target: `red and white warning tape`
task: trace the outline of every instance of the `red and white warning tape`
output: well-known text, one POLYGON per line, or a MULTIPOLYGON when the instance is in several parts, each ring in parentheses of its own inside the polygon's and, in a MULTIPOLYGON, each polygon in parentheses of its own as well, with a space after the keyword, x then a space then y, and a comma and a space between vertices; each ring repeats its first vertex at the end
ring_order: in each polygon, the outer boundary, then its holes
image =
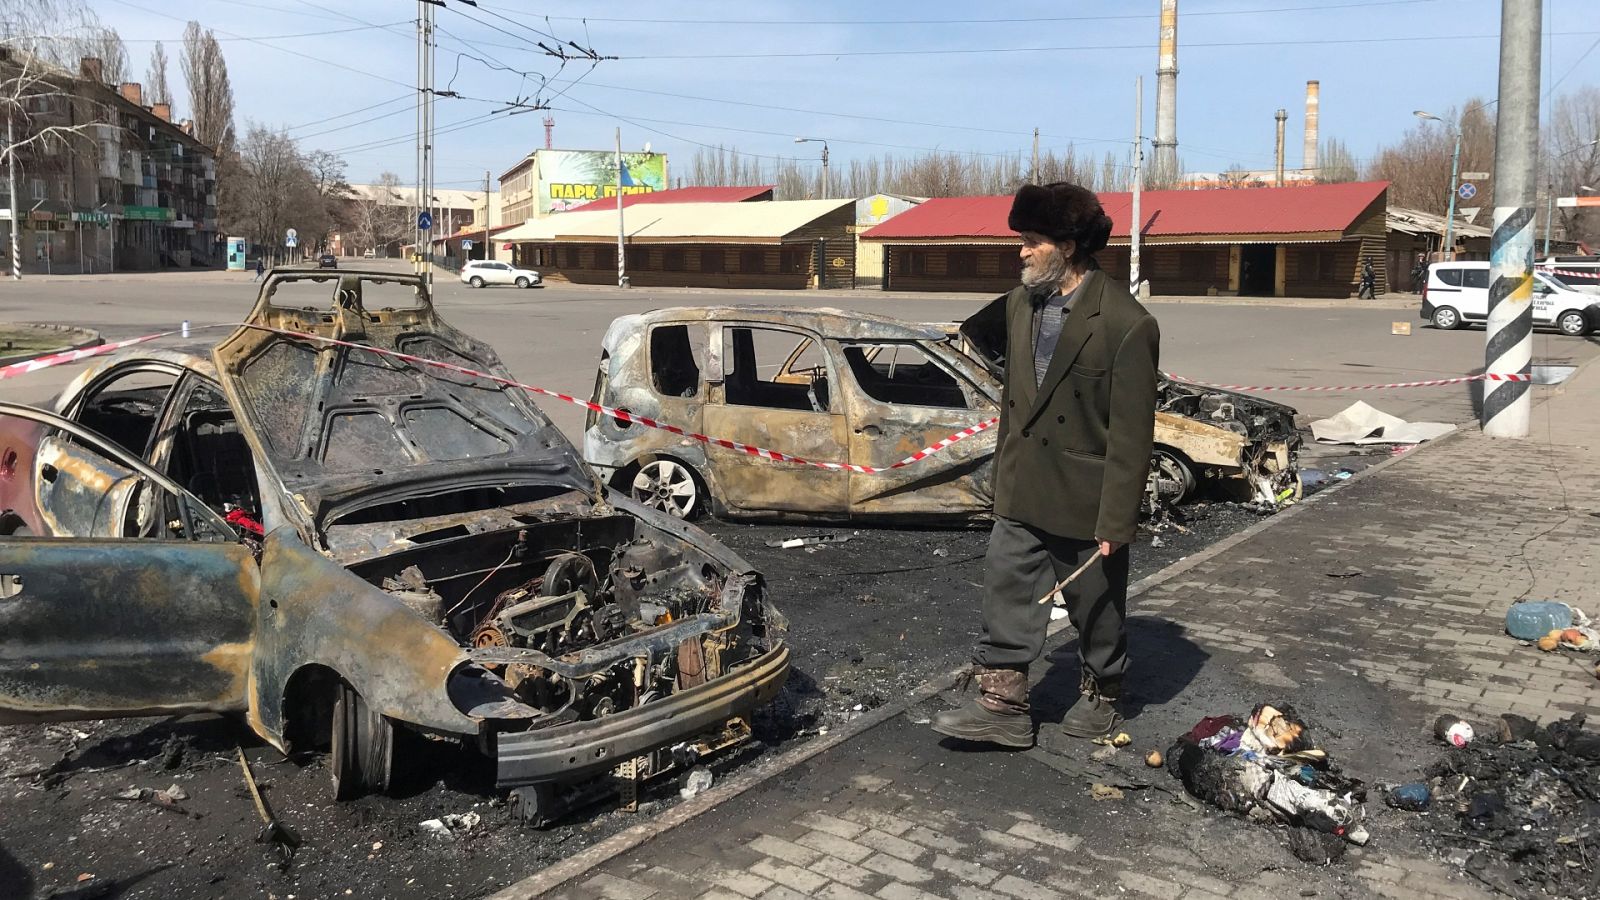
POLYGON ((8 379, 58 365, 75 362, 92 357, 109 353, 131 346, 180 333, 176 331, 170 331, 70 351, 42 356, 0 368, 0 380, 8 379))
POLYGON ((1600 269, 1580 270, 1575 270, 1535 266, 1536 271, 1543 273, 1587 279, 1600 279, 1600 269))
POLYGON ((1282 391, 1301 392, 1344 392, 1441 386, 1481 381, 1531 382, 1533 377, 1529 374, 1511 373, 1507 374, 1491 373, 1442 379, 1380 384, 1333 386, 1268 386, 1215 384, 1191 379, 1171 373, 1163 373, 1170 380, 1200 387, 1243 392, 1282 391))

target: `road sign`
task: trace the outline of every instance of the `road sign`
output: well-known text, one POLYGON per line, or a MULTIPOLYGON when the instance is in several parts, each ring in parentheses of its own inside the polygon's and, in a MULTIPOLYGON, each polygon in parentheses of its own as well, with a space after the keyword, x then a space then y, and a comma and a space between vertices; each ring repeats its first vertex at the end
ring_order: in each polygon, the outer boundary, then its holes
POLYGON ((1477 194, 1477 189, 1474 184, 1467 182, 1460 185, 1457 192, 1460 198, 1464 200, 1472 199, 1477 194))
POLYGON ((293 248, 298 245, 298 234, 296 229, 292 228, 287 228, 285 234, 285 243, 286 247, 293 248))
POLYGON ((423 231, 430 231, 433 224, 433 219, 430 212, 426 211, 422 211, 418 216, 417 221, 417 227, 423 231))
POLYGON ((463 250, 471 250, 474 246, 474 241, 467 239, 463 239, 461 242, 461 246, 463 250))
POLYGON ((1487 172, 1464 172, 1459 176, 1465 181, 1485 181, 1491 179, 1491 173, 1487 172))

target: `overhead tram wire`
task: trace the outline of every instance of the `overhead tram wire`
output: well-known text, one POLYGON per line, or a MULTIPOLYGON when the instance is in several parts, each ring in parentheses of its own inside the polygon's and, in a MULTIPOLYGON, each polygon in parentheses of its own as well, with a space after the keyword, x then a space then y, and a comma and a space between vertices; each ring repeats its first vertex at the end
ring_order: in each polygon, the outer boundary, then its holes
POLYGON ((294 131, 355 115, 403 101, 410 102, 414 100, 415 91, 378 103, 304 123, 287 127, 286 131, 294 131))
MULTIPOLYGON (((1158 13, 971 19, 908 20, 904 19, 868 20, 824 20, 820 19, 778 20, 655 19, 558 16, 544 16, 549 21, 587 21, 624 24, 768 26, 917 26, 999 24, 1037 24, 1067 22, 1131 20, 1152 20, 1160 18, 1158 13)), ((1437 2, 1437 0, 1368 0, 1362 2, 1255 9, 1205 10, 1184 13, 1185 18, 1264 14, 1286 12, 1318 12, 1326 10, 1412 5, 1437 2)), ((491 8, 480 2, 476 6, 487 11, 491 8)))

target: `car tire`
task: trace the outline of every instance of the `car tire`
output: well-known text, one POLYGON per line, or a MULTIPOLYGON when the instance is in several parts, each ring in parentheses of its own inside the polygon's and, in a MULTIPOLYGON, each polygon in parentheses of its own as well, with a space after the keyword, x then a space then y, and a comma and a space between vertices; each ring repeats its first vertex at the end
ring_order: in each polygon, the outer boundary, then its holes
POLYGON ((525 289, 530 286, 530 281, 526 276, 517 278, 515 284, 517 288, 525 289))
POLYGON ((484 279, 478 276, 473 276, 469 281, 470 286, 474 288, 483 288, 485 285, 484 279))
POLYGON ((691 520, 699 516, 705 509, 705 492, 702 480, 689 466, 675 459, 663 457, 644 462, 629 482, 629 493, 634 500, 646 506, 662 511, 675 518, 691 520))
POLYGON ((1435 308, 1432 318, 1432 322, 1435 327, 1442 330, 1454 330, 1460 328, 1463 324, 1461 316, 1455 308, 1447 306, 1440 306, 1435 308))
POLYGON ((1159 509, 1175 507, 1193 496, 1198 483, 1191 464, 1179 452, 1159 447, 1152 452, 1146 491, 1146 510, 1153 514, 1159 509))
POLYGON ((1560 314, 1556 320, 1558 328, 1563 335, 1579 337, 1586 335, 1589 331, 1588 321, 1583 313, 1577 310, 1569 310, 1560 314))
POLYGON ((383 793, 388 790, 393 769, 394 727, 385 717, 373 710, 352 686, 340 681, 337 687, 332 714, 329 766, 336 800, 352 800, 370 793, 383 793))
POLYGON ((513 821, 523 826, 538 829, 548 828, 566 812, 566 805, 562 800, 555 784, 549 781, 513 789, 509 794, 508 805, 513 821))

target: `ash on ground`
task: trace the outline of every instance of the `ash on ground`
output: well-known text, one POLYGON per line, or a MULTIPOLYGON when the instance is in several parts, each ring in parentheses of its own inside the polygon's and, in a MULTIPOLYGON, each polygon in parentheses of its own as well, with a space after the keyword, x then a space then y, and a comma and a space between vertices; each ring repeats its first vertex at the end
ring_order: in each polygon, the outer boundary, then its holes
POLYGON ((1583 714, 1542 726, 1517 716, 1503 716, 1497 731, 1450 752, 1428 770, 1434 809, 1418 826, 1432 825, 1430 839, 1450 858, 1491 889, 1518 898, 1553 897, 1600 898, 1600 733, 1586 728, 1583 714))

